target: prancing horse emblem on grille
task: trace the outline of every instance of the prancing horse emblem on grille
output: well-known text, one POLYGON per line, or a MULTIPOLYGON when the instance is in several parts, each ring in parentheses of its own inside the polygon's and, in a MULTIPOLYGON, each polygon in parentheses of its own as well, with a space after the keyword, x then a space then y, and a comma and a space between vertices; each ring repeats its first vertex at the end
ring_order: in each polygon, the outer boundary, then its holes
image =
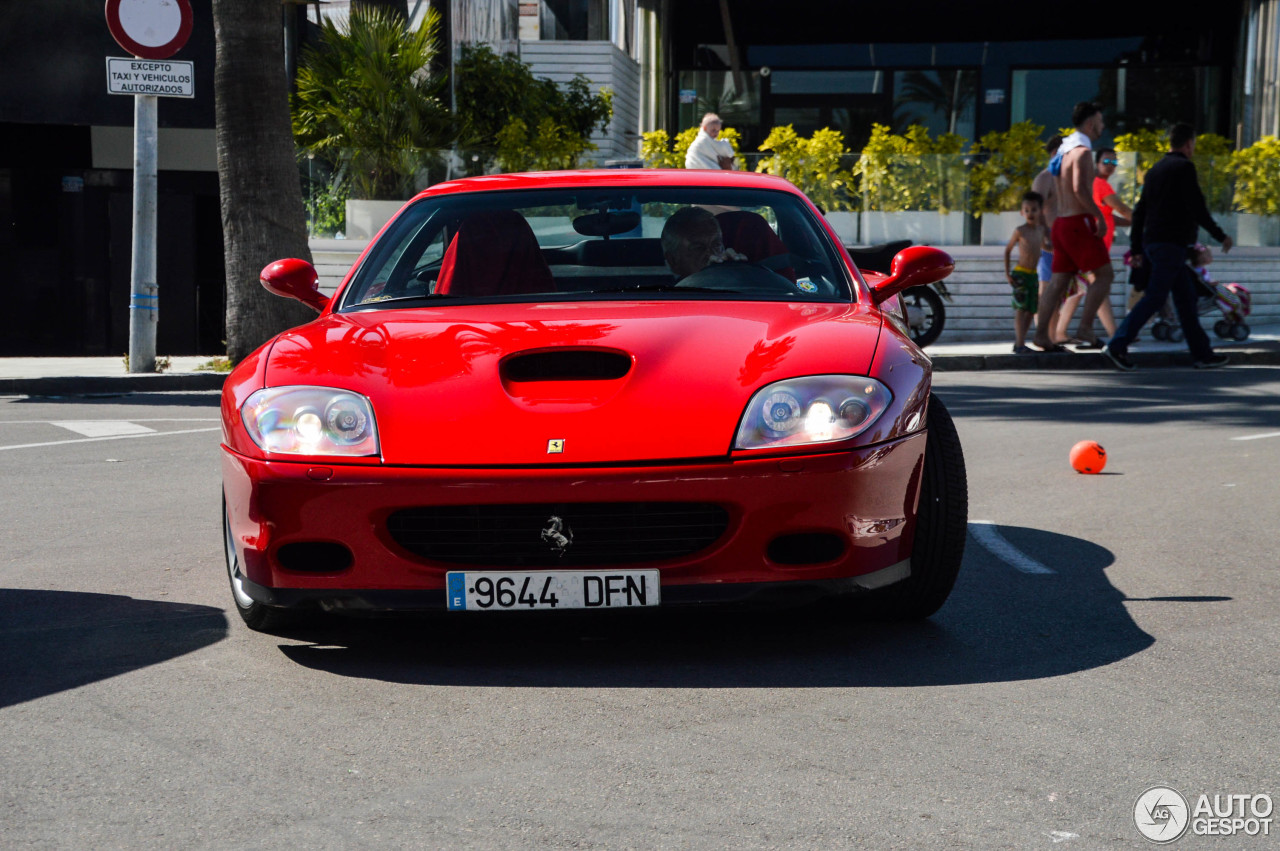
POLYGON ((565 440, 561 439, 551 439, 548 441, 547 452, 549 454, 558 454, 563 453, 565 440))
POLYGON ((546 522, 541 532, 541 540, 549 545, 559 556, 563 556, 567 549, 572 544, 573 536, 572 530, 566 522, 558 516, 550 516, 546 522))

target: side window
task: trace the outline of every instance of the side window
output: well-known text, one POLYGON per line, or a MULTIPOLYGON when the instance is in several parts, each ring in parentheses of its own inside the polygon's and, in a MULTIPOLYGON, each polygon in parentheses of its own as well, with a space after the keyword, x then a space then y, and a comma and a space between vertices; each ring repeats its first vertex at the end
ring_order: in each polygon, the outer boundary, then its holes
POLYGON ((436 226, 433 233, 428 230, 428 224, 424 223, 383 257, 379 258, 380 262, 366 289, 357 300, 359 304, 406 296, 423 295, 429 293, 439 270, 446 248, 444 230, 436 226))

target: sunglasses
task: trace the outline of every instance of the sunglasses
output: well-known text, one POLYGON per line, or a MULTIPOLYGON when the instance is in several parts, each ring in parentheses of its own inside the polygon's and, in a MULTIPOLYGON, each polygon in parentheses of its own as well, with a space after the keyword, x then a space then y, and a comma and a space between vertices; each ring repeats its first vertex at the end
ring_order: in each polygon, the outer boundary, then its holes
POLYGON ((1104 159, 1100 161, 1102 164, 1113 165, 1118 165, 1118 159, 1104 159))

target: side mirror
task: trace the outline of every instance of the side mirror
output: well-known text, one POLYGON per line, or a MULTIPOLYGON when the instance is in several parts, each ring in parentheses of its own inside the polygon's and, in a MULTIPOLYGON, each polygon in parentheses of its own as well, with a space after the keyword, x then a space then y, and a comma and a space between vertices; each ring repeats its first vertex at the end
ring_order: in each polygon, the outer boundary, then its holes
POLYGON ((326 308, 330 299, 319 292, 318 281, 318 274, 312 264, 304 260, 292 258, 275 261, 265 267, 260 274, 260 281, 265 288, 274 294, 295 299, 320 312, 326 308))
POLYGON ((924 246, 913 246, 904 249, 893 258, 889 275, 871 284, 873 301, 878 305, 902 291, 911 287, 930 284, 944 279, 954 271, 954 261, 947 253, 935 248, 924 246))

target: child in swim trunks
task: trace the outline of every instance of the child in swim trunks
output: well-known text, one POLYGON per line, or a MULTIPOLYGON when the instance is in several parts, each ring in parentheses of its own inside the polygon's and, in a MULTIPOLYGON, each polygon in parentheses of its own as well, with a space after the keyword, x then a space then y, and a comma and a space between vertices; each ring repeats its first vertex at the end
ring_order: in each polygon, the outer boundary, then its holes
POLYGON ((1021 211, 1026 223, 1015 229, 1005 250, 1005 275, 1012 289, 1012 303, 1015 321, 1015 337, 1013 352, 1017 354, 1026 354, 1032 351, 1025 343, 1025 337, 1038 308, 1039 277, 1037 271, 1037 265, 1048 238, 1042 217, 1043 198, 1038 192, 1028 191, 1022 198, 1021 211), (1018 263, 1010 270, 1011 255, 1016 245, 1018 252, 1018 263))

